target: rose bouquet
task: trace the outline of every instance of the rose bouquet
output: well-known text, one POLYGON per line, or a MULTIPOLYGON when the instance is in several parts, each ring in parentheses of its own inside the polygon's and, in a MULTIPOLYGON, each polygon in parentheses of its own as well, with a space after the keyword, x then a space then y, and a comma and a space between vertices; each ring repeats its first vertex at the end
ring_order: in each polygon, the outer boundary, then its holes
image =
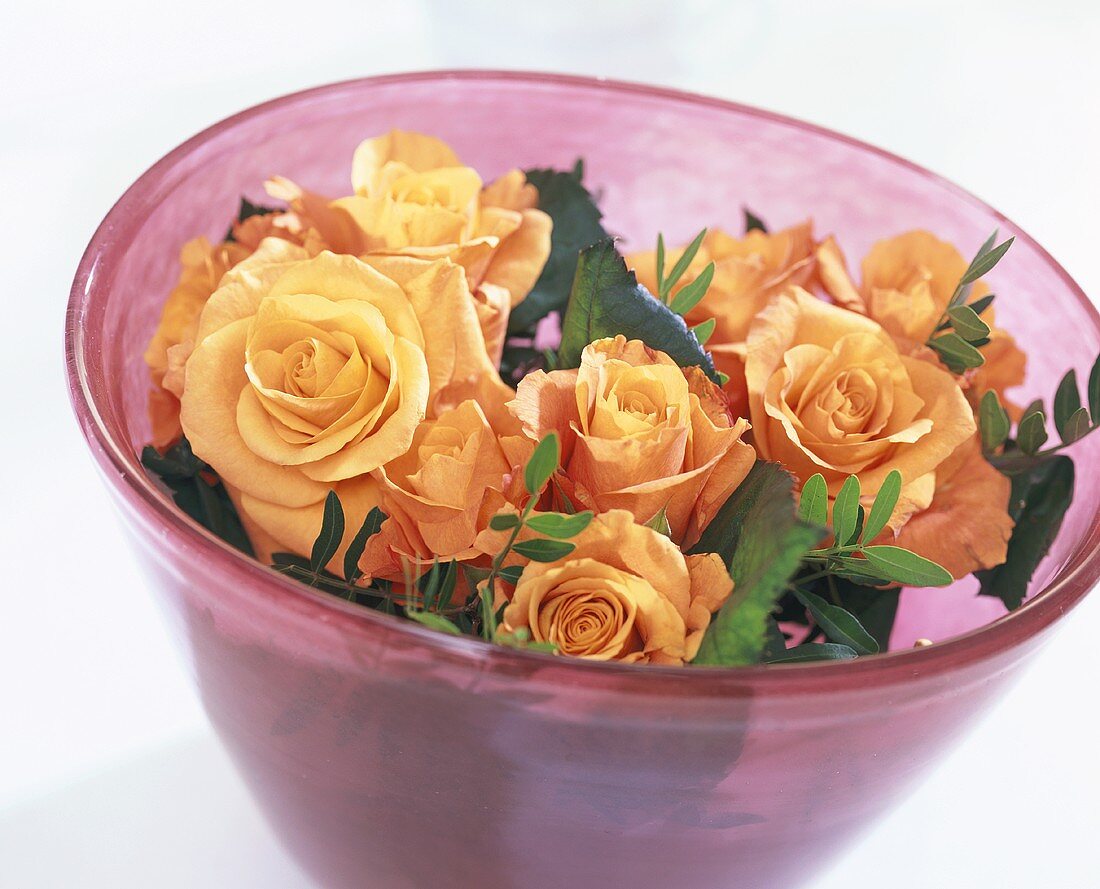
POLYGON ((1044 403, 1016 405, 1007 391, 1023 382, 1026 356, 995 322, 994 297, 983 280, 1012 246, 991 236, 968 262, 956 247, 920 230, 885 238, 863 258, 857 282, 835 238, 819 238, 808 221, 776 233, 746 210, 743 236, 706 228, 686 246, 622 255, 604 225, 582 169, 512 171, 487 184, 438 139, 396 131, 361 143, 352 158, 352 195, 332 199, 278 176, 265 183, 273 207, 245 201, 221 244, 198 238, 182 247, 180 276, 145 355, 155 384, 149 401, 153 438, 142 459, 187 514, 241 550, 319 590, 447 632, 569 656, 638 663, 728 665, 850 658, 887 649, 901 589, 943 586, 975 573, 981 592, 1017 608, 1073 497, 1074 462, 1060 452, 1100 424, 1100 363, 1090 376, 1084 405, 1072 370, 1053 393, 1050 415, 1059 442, 1050 443, 1044 403))

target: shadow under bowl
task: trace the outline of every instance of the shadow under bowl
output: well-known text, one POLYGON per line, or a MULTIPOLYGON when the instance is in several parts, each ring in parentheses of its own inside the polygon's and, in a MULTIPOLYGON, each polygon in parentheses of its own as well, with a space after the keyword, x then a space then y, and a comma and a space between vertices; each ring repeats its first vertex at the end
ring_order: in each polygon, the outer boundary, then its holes
MULTIPOLYGON (((351 153, 360 139, 397 127, 441 136, 487 179, 515 166, 567 166, 583 156, 609 225, 633 249, 653 243, 658 230, 678 242, 708 224, 739 232, 745 205, 779 228, 813 214, 818 233, 834 232, 851 257, 861 256, 876 238, 923 227, 971 252, 995 226, 1017 243, 992 276, 1000 319, 1032 357, 1020 400, 1051 392, 1065 366, 1083 371, 1100 348, 1100 318, 1077 286, 1032 239, 972 195, 896 157, 810 125, 723 101, 660 89, 570 77, 498 72, 435 72, 340 83, 278 99, 218 123, 163 158, 128 190, 95 233, 76 275, 67 319, 66 358, 75 412, 142 564, 180 643, 213 724, 282 841, 325 887, 515 886, 536 889, 573 883, 635 887, 791 886, 801 882, 892 805, 985 708, 1054 625, 1092 587, 1100 571, 1100 475, 1079 473, 1077 495, 1058 540, 1033 580, 1030 601, 1011 615, 967 585, 906 594, 894 641, 906 646, 919 634, 944 642, 850 662, 723 670, 652 668, 577 662, 446 636, 315 592, 241 556, 183 516, 145 475, 137 456, 147 439, 148 377, 141 356, 175 276, 179 246, 195 235, 221 238, 243 192, 259 200, 262 180, 278 172, 325 194, 347 193, 351 153)), ((1096 461, 1099 442, 1091 438, 1078 445, 1078 460, 1096 461)))

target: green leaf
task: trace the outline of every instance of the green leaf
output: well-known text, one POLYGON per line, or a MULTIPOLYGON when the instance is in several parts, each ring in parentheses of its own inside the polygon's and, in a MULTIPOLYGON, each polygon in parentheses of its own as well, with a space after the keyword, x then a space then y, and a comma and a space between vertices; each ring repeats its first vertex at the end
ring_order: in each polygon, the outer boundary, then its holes
POLYGON ((513 565, 501 568, 498 574, 500 578, 513 586, 517 584, 523 572, 523 566, 513 565))
POLYGON ((989 326, 983 322, 972 307, 964 305, 950 307, 948 314, 954 329, 962 338, 972 343, 977 340, 981 340, 989 336, 990 330, 989 326))
POLYGON ((313 545, 310 559, 312 570, 317 571, 324 569, 335 555, 343 538, 345 523, 344 513, 338 497, 334 490, 330 490, 324 503, 321 529, 313 545))
POLYGON ((553 562, 566 557, 575 550, 575 545, 565 541, 540 538, 516 543, 513 547, 513 551, 524 557, 536 562, 553 562))
POLYGON ((582 350, 594 340, 621 334, 630 339, 640 339, 650 347, 664 352, 681 366, 699 366, 715 383, 719 380, 711 358, 703 349, 682 318, 660 302, 636 281, 636 277, 616 250, 613 242, 609 238, 582 251, 573 288, 562 324, 562 339, 558 354, 562 368, 579 367, 582 350))
POLYGON ((511 312, 508 322, 509 334, 533 330, 536 323, 552 311, 564 311, 576 269, 579 250, 609 236, 601 224, 602 216, 591 195, 582 185, 583 165, 579 160, 573 171, 559 171, 548 169, 531 169, 526 171, 527 181, 539 190, 538 207, 549 215, 552 221, 551 250, 545 265, 532 290, 511 312))
POLYGON ((593 518, 593 511, 585 511, 569 515, 558 513, 545 513, 532 515, 525 521, 528 528, 540 534, 559 539, 569 539, 579 534, 588 527, 593 518))
POLYGON ((766 662, 785 654, 787 638, 780 629, 775 617, 769 616, 767 620, 765 633, 766 639, 761 659, 766 662))
POLYGON ((769 660, 769 664, 788 663, 795 663, 828 660, 847 660, 856 658, 858 655, 856 651, 847 645, 832 643, 806 643, 786 650, 783 655, 769 660))
POLYGON ((445 607, 450 604, 457 584, 458 569, 456 560, 452 559, 446 562, 441 562, 436 557, 431 567, 418 581, 418 587, 422 600, 421 611, 438 611, 440 607, 445 607))
POLYGON ((936 352, 947 367, 956 374, 960 374, 966 370, 979 367, 984 364, 985 359, 977 348, 964 340, 961 336, 953 332, 940 335, 928 341, 927 345, 936 352))
POLYGON ((1073 498, 1075 475, 1073 460, 1064 456, 1056 456, 1037 463, 1027 471, 1011 476, 1012 486, 1008 512, 1016 524, 1009 543, 1006 561, 1001 566, 974 573, 980 581, 980 594, 999 597, 1010 611, 1016 608, 1024 601, 1031 578, 1056 537, 1073 498))
POLYGON ((490 518, 489 525, 490 529, 497 531, 503 531, 512 529, 520 524, 520 519, 518 515, 514 513, 499 513, 494 515, 490 518))
POLYGON ((995 294, 989 293, 969 303, 969 307, 977 316, 983 314, 993 302, 995 298, 995 294))
POLYGON ((716 267, 712 261, 703 270, 696 279, 680 289, 673 298, 670 307, 674 313, 684 316, 700 302, 705 295, 713 279, 716 267))
POLYGON ((1067 426, 1070 418, 1081 406, 1080 394, 1078 389, 1075 370, 1070 370, 1063 376, 1055 393, 1053 404, 1053 416, 1055 427, 1063 441, 1065 441, 1067 426))
POLYGON ((667 278, 661 279, 659 297, 662 302, 667 303, 669 295, 694 259, 700 248, 708 230, 704 228, 683 251, 673 266, 667 278))
POLYGON ((768 232, 766 224, 750 210, 746 207, 742 207, 744 216, 745 230, 746 234, 754 230, 758 230, 764 233, 768 232))
POLYGON ((423 602, 422 610, 427 611, 432 610, 440 585, 442 577, 442 567, 437 556, 433 561, 430 569, 417 580, 417 586, 423 602))
POLYGON ((713 334, 716 326, 716 318, 710 318, 690 328, 701 346, 704 346, 713 334))
POLYGON ((990 389, 982 397, 979 408, 979 424, 982 447, 986 453, 991 453, 1004 444, 1008 436, 1011 426, 1009 418, 995 390, 990 389))
POLYGON ((733 666, 758 663, 766 645, 769 616, 799 567, 803 556, 821 537, 821 529, 798 518, 795 511, 792 477, 777 464, 759 460, 708 525, 691 553, 717 552, 728 567, 735 584, 734 591, 713 619, 704 637, 694 664, 733 666))
POLYGON ((960 281, 960 286, 968 285, 975 282, 994 268, 1009 249, 1014 241, 1014 237, 1009 238, 1001 244, 995 247, 990 246, 997 236, 995 231, 972 261, 960 281))
POLYGON ((526 465, 524 476, 526 491, 533 496, 538 495, 558 467, 560 458, 560 450, 558 438, 556 433, 550 433, 538 443, 526 465))
POLYGON ((561 485, 557 475, 550 477, 554 490, 554 495, 556 500, 560 505, 562 510, 568 514, 574 514, 578 511, 575 506, 561 485))
POLYGON ((365 549, 366 544, 369 539, 380 531, 382 523, 386 520, 387 516, 378 506, 372 507, 365 517, 364 521, 347 549, 343 562, 344 578, 350 582, 354 582, 361 574, 358 567, 358 563, 365 549))
POLYGON ((1088 434, 1091 430, 1091 426, 1088 411, 1085 407, 1079 407, 1067 420, 1065 426, 1065 430, 1062 437, 1065 444, 1068 445, 1080 440, 1088 434))
POLYGON ((193 454, 188 440, 184 437, 162 455, 153 447, 145 447, 141 456, 142 465, 163 483, 170 492, 175 505, 197 523, 245 554, 255 556, 254 550, 228 493, 220 482, 208 480, 214 475, 205 463, 193 454))
POLYGON ((881 651, 889 649, 889 642, 895 620, 900 598, 900 590, 896 588, 883 590, 872 586, 857 584, 842 578, 827 577, 821 585, 837 596, 840 605, 858 619, 860 623, 875 640, 881 651))
POLYGON ((1018 426, 1016 444, 1024 454, 1033 455, 1039 451, 1048 438, 1046 427, 1046 418, 1042 410, 1032 410, 1024 415, 1018 426))
POLYGON ((841 607, 829 603, 820 597, 806 590, 796 590, 795 595, 810 612, 819 627, 831 641, 847 645, 861 655, 875 654, 879 652, 879 645, 854 616, 841 607))
POLYGON ((827 484, 822 474, 818 473, 810 477, 803 486, 800 497, 799 510, 799 517, 806 522, 823 527, 828 525, 828 489, 827 484))
POLYGON ((869 564, 885 578, 905 586, 918 587, 946 586, 954 582, 951 574, 936 563, 900 547, 889 545, 866 546, 861 550, 869 564))
POLYGON ((664 281, 664 273, 666 254, 666 249, 663 234, 658 233, 656 255, 656 275, 658 283, 664 281))
POLYGON ((1093 424, 1100 425, 1100 356, 1098 356, 1092 367, 1088 380, 1087 397, 1089 409, 1093 424))
POLYGON ((856 541, 858 532, 861 489, 858 477, 853 475, 846 479, 836 497, 833 505, 832 524, 836 546, 847 546, 852 544, 856 541))
POLYGON ((666 537, 671 537, 671 529, 667 517, 667 508, 663 505, 660 510, 649 520, 644 525, 654 530, 666 537))
POLYGON ((874 540, 887 525, 897 504, 902 486, 902 478, 900 472, 892 470, 886 477, 880 487, 872 506, 861 533, 861 541, 868 542, 874 540))
POLYGON ((867 560, 853 555, 835 556, 829 561, 833 571, 838 578, 842 578, 855 584, 879 588, 891 582, 877 573, 867 560))
POLYGON ((418 610, 405 610, 406 617, 432 629, 453 635, 462 635, 462 631, 448 618, 438 613, 418 610))

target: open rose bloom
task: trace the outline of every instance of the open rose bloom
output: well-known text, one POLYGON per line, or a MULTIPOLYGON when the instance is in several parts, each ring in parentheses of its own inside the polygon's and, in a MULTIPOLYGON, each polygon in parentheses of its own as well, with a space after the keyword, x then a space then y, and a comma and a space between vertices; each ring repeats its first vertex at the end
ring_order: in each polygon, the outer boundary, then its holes
POLYGON ((275 568, 334 595, 439 629, 566 657, 655 665, 725 665, 872 654, 889 645, 890 626, 870 617, 896 608, 900 587, 912 596, 976 573, 983 590, 1011 606, 1045 549, 1030 535, 1014 550, 1021 515, 1057 531, 1060 449, 1093 430, 1097 405, 1083 406, 1072 380, 1058 392, 1052 418, 1063 443, 1048 442, 1046 408, 1012 401, 1027 361, 1009 332, 997 326, 988 275, 1009 248, 990 239, 972 260, 931 231, 886 232, 853 267, 833 234, 817 231, 808 217, 770 233, 754 216, 740 233, 725 219, 689 243, 621 251, 606 233, 582 170, 510 170, 488 181, 440 139, 396 130, 361 142, 350 159, 349 193, 324 196, 273 171, 265 186, 272 208, 245 203, 223 242, 194 239, 182 246, 180 275, 145 354, 151 377, 149 466, 202 523, 275 568))

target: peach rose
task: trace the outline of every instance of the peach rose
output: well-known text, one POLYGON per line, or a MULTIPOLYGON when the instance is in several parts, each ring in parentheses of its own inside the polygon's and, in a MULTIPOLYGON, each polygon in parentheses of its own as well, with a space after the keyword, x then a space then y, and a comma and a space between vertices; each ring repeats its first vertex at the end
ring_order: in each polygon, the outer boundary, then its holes
POLYGON ((158 326, 143 355, 156 388, 150 399, 150 417, 152 425, 152 443, 160 449, 170 445, 180 437, 178 390, 173 387, 171 376, 166 387, 165 379, 173 369, 169 354, 173 347, 183 344, 189 349, 203 308, 224 274, 252 251, 231 241, 213 245, 205 238, 201 237, 187 242, 180 252, 181 272, 177 283, 164 304, 158 326))
MULTIPOLYGON (((875 243, 862 262, 862 284, 857 288, 849 274, 844 256, 834 239, 828 237, 818 248, 819 277, 827 293, 839 304, 874 320, 892 337, 902 353, 935 361, 939 359, 924 344, 933 333, 958 283, 968 266, 968 262, 953 245, 938 239, 927 231, 917 230, 875 243)), ((980 349, 987 363, 966 375, 968 396, 975 406, 986 390, 994 389, 1003 397, 1006 389, 1021 384, 1025 376, 1026 357, 1009 334, 995 326, 993 306, 981 315, 991 329, 990 342, 980 349)), ((988 294, 989 288, 981 281, 976 281, 971 290, 970 301, 988 294)))
MULTIPOLYGON (((635 523, 630 512, 615 509, 596 517, 572 542, 577 548, 563 560, 552 563, 527 563, 502 618, 505 632, 526 628, 532 641, 555 643, 560 654, 591 659, 681 666, 695 657, 711 617, 733 590, 733 583, 718 554, 684 556, 676 544, 657 532, 635 523)), ((490 531, 483 543, 498 536, 490 531)))
POLYGON ((269 237, 252 256, 229 271, 204 307, 184 377, 181 422, 195 453, 211 465, 238 498, 243 517, 291 552, 308 553, 318 530, 325 494, 334 487, 345 505, 348 538, 354 534, 368 509, 380 502, 379 484, 368 474, 407 451, 420 420, 485 391, 486 374, 496 376, 488 362, 463 273, 452 262, 379 257, 369 262, 325 252, 311 259, 304 248, 269 237))
POLYGON ((233 224, 232 229, 233 241, 247 248, 249 253, 257 249, 264 238, 275 237, 304 247, 310 255, 314 256, 326 249, 330 249, 329 245, 321 238, 317 229, 298 213, 292 210, 276 211, 255 214, 233 224))
POLYGON ((522 468, 535 445, 521 436, 498 438, 481 408, 473 401, 466 401, 433 420, 424 421, 415 431, 410 449, 376 471, 383 491, 382 508, 388 515, 379 532, 371 538, 358 565, 366 577, 403 578, 408 567, 432 562, 434 558, 465 561, 483 555, 473 546, 478 533, 487 527, 490 518, 509 504, 518 504, 523 497, 522 468))
MULTIPOLYGON (((753 319, 772 297, 790 285, 804 285, 814 272, 814 245, 811 221, 771 234, 754 229, 741 238, 736 238, 718 229, 708 231, 698 252, 673 291, 673 295, 696 278, 713 261, 715 273, 706 295, 684 318, 693 326, 713 317, 717 325, 707 344, 718 369, 731 377, 725 389, 735 407, 745 407, 744 372, 745 339, 753 319)), ((625 261, 634 269, 639 281, 653 293, 657 293, 656 252, 629 255, 625 261)), ((682 248, 666 254, 666 273, 683 253, 682 248)))
POLYGON ((577 508, 601 512, 624 508, 643 524, 664 508, 674 541, 690 548, 731 492, 745 478, 756 459, 752 448, 741 439, 750 426, 745 420, 731 417, 724 394, 697 368, 681 368, 664 353, 648 348, 643 342, 619 337, 597 341, 584 349, 580 369, 532 373, 523 379, 509 407, 528 436, 537 441, 556 431, 562 448, 561 467, 554 483, 577 508))
POLYGON ((538 193, 520 170, 512 170, 485 188, 477 171, 465 166, 445 143, 430 136, 396 131, 365 141, 356 148, 352 171, 353 195, 331 200, 303 190, 288 180, 277 178, 268 183, 269 194, 287 201, 314 241, 338 252, 354 254, 397 254, 429 259, 450 258, 465 270, 471 292, 478 302, 484 335, 494 361, 498 363, 510 309, 524 299, 538 278, 550 252, 551 218, 537 208, 538 193))
POLYGON ((936 365, 901 354, 892 339, 878 324, 862 315, 823 302, 800 288, 793 288, 775 300, 753 323, 747 342, 746 376, 756 448, 764 458, 779 461, 802 481, 820 471, 834 496, 848 475, 858 475, 864 496, 871 501, 891 469, 901 472, 904 491, 892 524, 896 528, 911 512, 929 507, 936 484, 936 471, 976 430, 973 414, 954 377, 936 365))
POLYGON ((976 570, 992 568, 1003 563, 1007 556, 1007 547, 1014 525, 1008 511, 1012 483, 983 457, 978 439, 974 437, 956 450, 939 468, 934 498, 928 508, 913 515, 897 534, 896 544, 938 563, 958 579, 976 570))

